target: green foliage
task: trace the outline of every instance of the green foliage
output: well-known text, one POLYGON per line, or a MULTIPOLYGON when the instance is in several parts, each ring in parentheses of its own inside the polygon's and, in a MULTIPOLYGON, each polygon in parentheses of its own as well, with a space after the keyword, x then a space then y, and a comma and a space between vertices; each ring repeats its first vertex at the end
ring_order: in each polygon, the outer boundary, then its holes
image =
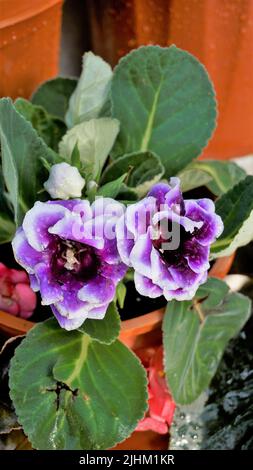
POLYGON ((116 137, 119 131, 119 123, 116 119, 106 118, 102 118, 98 119, 91 119, 75 126, 66 133, 59 145, 59 149, 61 156, 68 160, 70 160, 74 148, 77 143, 80 156, 80 160, 86 173, 88 179, 98 180, 100 176, 102 169, 114 143, 116 137))
POLYGON ((177 404, 188 404, 196 400, 203 390, 207 388, 216 371, 224 350, 229 340, 239 332, 249 317, 251 304, 248 298, 240 294, 228 292, 228 286, 223 282, 213 278, 209 278, 208 282, 199 288, 195 298, 191 301, 173 301, 168 303, 163 324, 163 337, 165 356, 165 368, 168 385, 177 404))
POLYGON ((110 84, 112 76, 112 68, 101 57, 94 55, 92 52, 84 53, 83 60, 83 69, 76 88, 70 98, 68 110, 66 114, 66 122, 69 128, 83 122, 109 113, 104 113, 108 103, 108 97, 110 88, 110 84))
POLYGON ((216 205, 216 211, 222 218, 224 225, 224 231, 216 242, 212 245, 211 252, 213 257, 227 256, 235 252, 237 248, 245 245, 253 240, 253 176, 248 176, 243 180, 241 181, 229 191, 217 200, 216 205))
POLYGON ((125 298, 126 296, 127 290, 126 286, 123 281, 122 281, 118 283, 116 290, 116 298, 120 309, 123 309, 124 305, 125 298))
POLYGON ((2 173, 2 169, 0 166, 0 244, 5 243, 11 241, 15 232, 15 227, 14 220, 13 222, 14 217, 12 213, 8 204, 8 201, 5 196, 5 187, 2 173))
POLYGON ((119 64, 115 68, 111 86, 112 116, 118 119, 121 124, 120 132, 112 153, 115 158, 127 153, 151 151, 158 155, 165 168, 166 176, 172 176, 183 168, 193 159, 199 155, 207 143, 215 127, 216 107, 212 85, 204 68, 195 57, 175 46, 164 48, 157 46, 147 46, 133 51, 120 60, 119 64))
POLYGON ((152 186, 160 180, 164 173, 164 168, 158 157, 151 152, 134 153, 120 157, 115 160, 109 165, 106 168, 102 176, 102 182, 106 182, 111 181, 118 177, 124 173, 128 173, 127 182, 127 186, 133 189, 139 197, 144 196, 152 186))
POLYGON ((57 77, 57 78, 44 82, 35 92, 32 96, 31 100, 33 104, 41 106, 51 115, 56 117, 64 121, 65 117, 69 104, 69 100, 73 92, 77 85, 77 79, 61 77, 57 77))
POLYGON ((252 431, 253 419, 253 372, 252 367, 253 363, 252 340, 252 317, 245 330, 236 338, 229 343, 217 372, 210 386, 208 393, 203 393, 193 405, 178 406, 170 430, 171 437, 170 442, 170 449, 175 450, 246 450, 253 449, 252 431))
POLYGON ((0 100, 0 133, 2 160, 3 175, 8 194, 9 199, 13 207, 16 225, 20 225, 27 210, 32 207, 34 203, 38 198, 38 193, 43 187, 43 183, 46 179, 45 171, 41 159, 42 158, 50 163, 53 163, 55 156, 54 152, 50 149, 38 135, 29 122, 25 120, 23 116, 17 112, 10 99, 4 98, 0 100))
POLYGON ((11 364, 9 385, 18 418, 34 449, 57 450, 105 449, 111 447, 128 436, 135 428, 138 422, 143 416, 147 406, 146 374, 138 359, 132 352, 117 340, 109 345, 102 344, 86 334, 76 331, 68 332, 59 328, 55 320, 49 320, 35 326, 17 349, 11 364))
POLYGON ((100 320, 95 320, 87 319, 79 329, 79 331, 88 334, 92 338, 100 342, 100 343, 109 345, 115 341, 119 335, 120 329, 120 317, 116 306, 114 302, 111 302, 108 308, 104 319, 100 320))
POLYGON ((82 165, 81 166, 80 153, 78 148, 78 144, 76 143, 71 154, 71 164, 72 166, 76 166, 79 169, 81 169, 82 165))
POLYGON ((28 101, 22 98, 18 98, 15 102, 15 106, 18 112, 23 115, 26 120, 31 122, 32 126, 36 130, 38 134, 45 142, 49 147, 56 151, 58 150, 59 141, 61 140, 63 136, 66 132, 66 127, 64 123, 59 119, 52 116, 41 106, 35 105, 28 101))
POLYGON ((230 161, 226 162, 215 160, 205 160, 203 161, 194 161, 181 171, 178 176, 180 177, 182 191, 186 192, 205 185, 215 196, 220 196, 228 191, 241 180, 246 177, 245 171, 236 164, 230 161))
POLYGON ((116 198, 118 195, 121 189, 123 181, 126 179, 127 174, 126 173, 124 174, 115 180, 107 183, 99 188, 97 195, 101 196, 106 197, 116 198))

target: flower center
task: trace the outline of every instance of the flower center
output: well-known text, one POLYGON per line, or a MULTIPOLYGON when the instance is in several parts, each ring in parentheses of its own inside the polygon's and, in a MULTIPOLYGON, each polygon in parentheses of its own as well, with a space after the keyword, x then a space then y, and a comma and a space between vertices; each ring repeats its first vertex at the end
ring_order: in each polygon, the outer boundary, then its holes
POLYGON ((100 262, 98 257, 93 247, 70 240, 64 240, 57 237, 53 242, 52 250, 53 252, 51 263, 52 270, 55 278, 58 282, 63 283, 74 278, 75 280, 86 281, 94 277, 98 270, 100 262))
POLYGON ((184 260, 185 250, 185 246, 186 242, 192 238, 192 234, 186 231, 182 225, 173 223, 174 227, 174 231, 176 229, 177 234, 180 238, 178 247, 173 249, 172 238, 172 234, 170 233, 172 230, 172 223, 168 219, 168 225, 165 232, 165 228, 163 224, 159 224, 156 228, 156 238, 151 241, 154 247, 159 253, 163 261, 169 266, 185 264, 185 258, 184 260), (171 244, 171 249, 168 247, 166 247, 166 244, 171 244))

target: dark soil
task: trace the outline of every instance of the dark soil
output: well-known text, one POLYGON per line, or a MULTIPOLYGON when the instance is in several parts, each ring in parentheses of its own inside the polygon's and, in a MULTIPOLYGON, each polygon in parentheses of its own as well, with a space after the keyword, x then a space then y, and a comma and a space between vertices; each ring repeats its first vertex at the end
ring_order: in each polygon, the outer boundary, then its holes
POLYGON ((127 293, 124 304, 124 308, 119 310, 120 315, 123 321, 125 320, 137 317, 161 308, 166 306, 167 301, 163 296, 154 299, 142 296, 136 291, 133 280, 126 283, 127 289, 127 293))

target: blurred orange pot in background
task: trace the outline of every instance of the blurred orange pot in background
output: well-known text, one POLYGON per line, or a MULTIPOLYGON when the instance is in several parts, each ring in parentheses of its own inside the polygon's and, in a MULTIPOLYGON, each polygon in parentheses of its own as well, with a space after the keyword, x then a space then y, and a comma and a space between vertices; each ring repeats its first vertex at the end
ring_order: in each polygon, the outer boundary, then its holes
POLYGON ((128 51, 141 45, 148 44, 159 44, 164 47, 173 43, 197 56, 206 67, 213 81, 217 94, 219 109, 218 127, 215 134, 203 156, 208 157, 226 159, 231 157, 245 155, 253 152, 253 18, 253 0, 98 0, 94 1, 88 0, 93 50, 113 64, 117 63, 118 59, 128 51))
POLYGON ((61 24, 62 0, 0 0, 0 96, 9 96, 13 98, 20 96, 28 98, 37 86, 42 82, 56 75, 58 71, 59 48, 61 24))

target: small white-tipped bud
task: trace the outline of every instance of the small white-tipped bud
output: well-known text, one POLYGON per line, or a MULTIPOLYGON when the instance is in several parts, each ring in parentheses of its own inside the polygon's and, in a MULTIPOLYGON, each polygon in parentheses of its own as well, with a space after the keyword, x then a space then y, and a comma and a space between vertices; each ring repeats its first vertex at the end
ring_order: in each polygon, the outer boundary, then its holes
POLYGON ((85 185, 85 181, 80 174, 77 168, 68 164, 64 162, 62 163, 56 164, 51 167, 50 174, 48 180, 44 183, 44 187, 53 199, 62 199, 77 198, 81 197, 82 191, 85 185))

